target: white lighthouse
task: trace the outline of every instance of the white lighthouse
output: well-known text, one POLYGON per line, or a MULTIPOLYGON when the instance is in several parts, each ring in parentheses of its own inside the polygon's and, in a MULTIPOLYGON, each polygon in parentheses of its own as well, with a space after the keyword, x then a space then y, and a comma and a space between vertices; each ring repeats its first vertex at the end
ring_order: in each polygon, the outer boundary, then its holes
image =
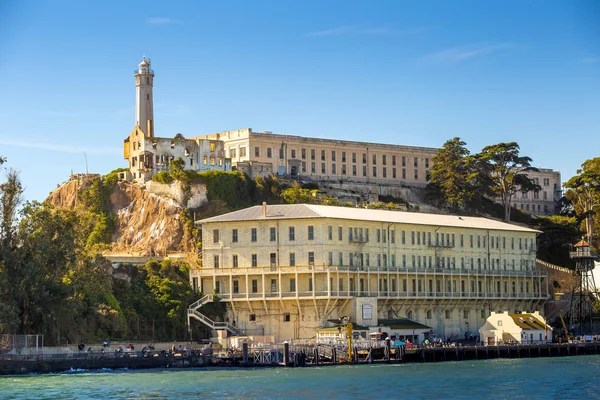
POLYGON ((136 80, 136 125, 140 127, 146 137, 154 137, 153 103, 153 84, 154 72, 150 67, 152 61, 144 56, 142 61, 134 72, 134 76, 136 80))

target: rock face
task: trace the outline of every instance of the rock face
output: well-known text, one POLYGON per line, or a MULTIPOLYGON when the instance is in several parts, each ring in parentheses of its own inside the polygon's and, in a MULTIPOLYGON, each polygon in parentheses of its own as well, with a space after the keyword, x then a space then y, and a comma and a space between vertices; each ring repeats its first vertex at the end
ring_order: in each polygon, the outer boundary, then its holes
MULTIPOLYGON (((112 253, 126 253, 141 257, 165 255, 167 251, 185 251, 193 245, 193 243, 186 243, 184 239, 184 222, 182 218, 182 212, 186 209, 174 200, 147 191, 143 186, 122 182, 117 182, 110 196, 110 214, 116 217, 116 228, 113 236, 112 253)), ((81 182, 74 180, 64 184, 51 193, 46 202, 58 207, 73 209, 77 207, 77 193, 82 187, 81 182)))

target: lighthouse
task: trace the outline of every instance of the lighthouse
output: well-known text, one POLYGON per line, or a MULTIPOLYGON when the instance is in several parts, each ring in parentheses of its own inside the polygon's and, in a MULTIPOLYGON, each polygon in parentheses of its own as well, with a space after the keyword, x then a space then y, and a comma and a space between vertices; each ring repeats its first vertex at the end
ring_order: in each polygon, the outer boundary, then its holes
POLYGON ((154 72, 151 68, 151 60, 144 56, 142 61, 134 72, 134 76, 136 81, 136 125, 144 132, 144 136, 149 137, 154 137, 153 101, 153 84, 154 72))

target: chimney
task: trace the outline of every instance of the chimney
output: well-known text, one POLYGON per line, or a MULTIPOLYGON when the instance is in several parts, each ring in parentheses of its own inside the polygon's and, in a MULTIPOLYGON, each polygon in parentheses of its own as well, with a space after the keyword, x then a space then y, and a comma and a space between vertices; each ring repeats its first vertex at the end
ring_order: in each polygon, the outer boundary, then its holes
POLYGON ((267 204, 268 203, 264 202, 262 204, 262 211, 263 217, 266 217, 267 215, 267 204))

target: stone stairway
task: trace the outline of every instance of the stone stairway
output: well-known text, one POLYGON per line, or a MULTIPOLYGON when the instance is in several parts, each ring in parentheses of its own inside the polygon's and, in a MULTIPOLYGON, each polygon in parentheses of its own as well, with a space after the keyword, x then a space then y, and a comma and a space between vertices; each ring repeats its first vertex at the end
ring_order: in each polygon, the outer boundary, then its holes
POLYGON ((187 312, 188 318, 188 326, 190 326, 190 319, 193 318, 201 322, 205 325, 214 330, 226 330, 234 335, 243 335, 243 331, 232 325, 227 322, 220 322, 214 321, 198 311, 202 306, 208 303, 213 301, 213 295, 206 295, 190 305, 187 312))

